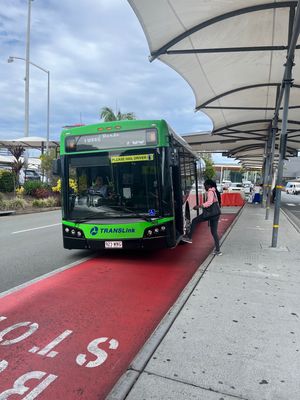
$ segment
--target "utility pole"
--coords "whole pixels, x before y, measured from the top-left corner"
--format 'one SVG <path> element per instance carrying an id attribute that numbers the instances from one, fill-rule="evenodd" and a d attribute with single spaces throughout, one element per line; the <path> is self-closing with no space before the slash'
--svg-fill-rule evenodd
<path id="1" fill-rule="evenodd" d="M 25 71 L 25 111 L 24 132 L 24 136 L 27 137 L 29 136 L 29 87 L 30 65 L 30 36 L 31 14 L 31 2 L 34 0 L 28 0 L 27 26 L 26 43 L 26 53 L 25 60 L 26 64 Z M 28 153 L 26 150 L 24 156 L 24 162 L 26 168 L 28 165 Z"/>

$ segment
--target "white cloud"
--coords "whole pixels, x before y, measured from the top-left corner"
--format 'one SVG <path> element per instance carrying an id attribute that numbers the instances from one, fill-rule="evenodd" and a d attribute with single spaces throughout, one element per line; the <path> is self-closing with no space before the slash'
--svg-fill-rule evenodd
<path id="1" fill-rule="evenodd" d="M 123 112 L 133 111 L 140 118 L 165 118 L 178 133 L 184 133 L 210 129 L 210 124 L 207 118 L 193 111 L 195 100 L 191 89 L 181 77 L 167 66 L 157 61 L 151 64 L 147 59 L 149 52 L 146 40 L 141 27 L 129 4 L 123 0 L 46 0 L 35 0 L 32 4 L 31 49 L 31 61 L 50 71 L 51 83 L 51 139 L 57 139 L 63 125 L 82 122 L 87 123 L 96 123 L 99 119 L 99 111 L 103 106 L 120 107 Z M 27 15 L 27 2 L 20 0 L 2 0 L 2 6 L 0 10 L 0 43 L 2 50 L 2 57 L 0 61 L 0 138 L 10 138 L 23 135 L 24 115 L 24 87 L 25 61 L 17 60 L 11 64 L 7 64 L 7 57 L 12 56 L 25 57 L 25 46 Z M 46 135 L 47 86 L 47 74 L 32 66 L 30 74 L 30 135 Z"/>

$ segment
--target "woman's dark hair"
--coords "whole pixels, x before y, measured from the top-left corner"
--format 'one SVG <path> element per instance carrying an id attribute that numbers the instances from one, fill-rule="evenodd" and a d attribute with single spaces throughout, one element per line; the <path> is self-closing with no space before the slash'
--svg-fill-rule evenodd
<path id="1" fill-rule="evenodd" d="M 210 179 L 206 179 L 208 180 L 205 180 L 204 184 L 205 190 L 208 190 L 210 188 L 215 188 L 216 193 L 220 207 L 221 207 L 221 195 L 217 188 L 216 182 Z"/>

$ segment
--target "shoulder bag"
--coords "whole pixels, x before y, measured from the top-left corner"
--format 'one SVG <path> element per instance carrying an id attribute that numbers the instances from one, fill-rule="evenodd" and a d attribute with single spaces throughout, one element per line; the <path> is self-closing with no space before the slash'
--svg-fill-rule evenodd
<path id="1" fill-rule="evenodd" d="M 219 216 L 221 213 L 220 207 L 218 201 L 214 201 L 209 207 L 203 207 L 202 219 L 204 220 L 208 220 L 215 217 Z M 214 194 L 214 198 L 217 199 L 216 194 L 215 192 Z"/>

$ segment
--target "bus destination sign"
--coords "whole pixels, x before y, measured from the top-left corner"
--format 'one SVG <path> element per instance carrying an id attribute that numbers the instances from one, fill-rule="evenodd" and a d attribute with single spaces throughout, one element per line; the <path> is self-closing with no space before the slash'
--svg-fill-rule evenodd
<path id="1" fill-rule="evenodd" d="M 142 147 L 157 144 L 157 137 L 156 130 L 152 129 L 145 129 L 143 130 L 138 130 L 123 132 L 111 132 L 94 134 L 74 135 L 66 137 L 66 152 L 74 152 L 93 151 L 98 150 L 119 148 Z"/>

